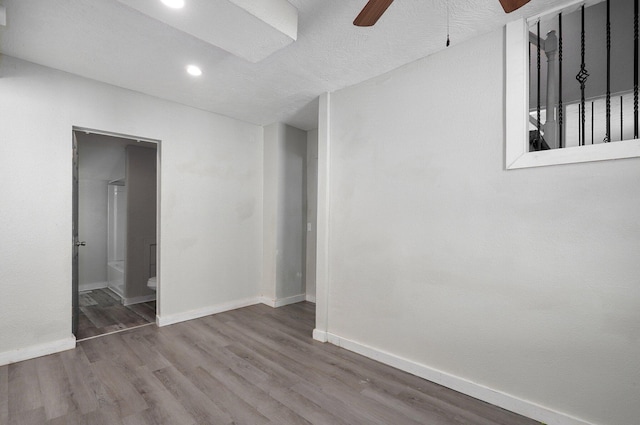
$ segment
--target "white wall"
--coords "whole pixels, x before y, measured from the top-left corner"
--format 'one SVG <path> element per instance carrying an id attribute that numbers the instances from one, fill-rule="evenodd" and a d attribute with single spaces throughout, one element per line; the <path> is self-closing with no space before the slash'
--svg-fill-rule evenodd
<path id="1" fill-rule="evenodd" d="M 317 236 L 317 198 L 318 176 L 318 130 L 307 131 L 307 156 L 306 160 L 307 194 L 307 209 L 306 256 L 306 266 L 305 279 L 306 299 L 315 302 L 316 294 L 316 272 Z"/>
<path id="2" fill-rule="evenodd" d="M 79 290 L 106 287 L 107 283 L 108 213 L 108 182 L 120 178 L 124 178 L 125 172 L 125 144 L 132 142 L 124 139 L 114 138 L 109 139 L 105 136 L 76 131 L 76 137 L 78 141 L 79 169 L 79 240 L 84 241 L 88 244 L 79 248 Z"/>
<path id="3" fill-rule="evenodd" d="M 281 299 L 305 294 L 304 281 L 305 266 L 306 206 L 306 145 L 307 135 L 305 131 L 283 124 L 281 128 L 281 144 L 282 148 L 279 152 L 280 158 L 278 203 L 280 207 L 278 215 L 278 231 L 277 284 L 276 293 L 277 298 Z"/>
<path id="4" fill-rule="evenodd" d="M 330 201 L 321 215 L 329 217 L 329 264 L 318 264 L 319 273 L 329 273 L 328 285 L 318 278 L 318 311 L 328 308 L 327 330 L 331 339 L 409 366 L 414 373 L 427 371 L 442 382 L 461 383 L 461 387 L 520 408 L 533 415 L 550 414 L 547 423 L 617 425 L 636 424 L 640 413 L 640 325 L 640 189 L 640 159 L 632 159 L 504 171 L 504 39 L 502 30 L 467 42 L 359 85 L 330 94 L 329 112 L 321 112 L 321 126 L 329 121 L 330 135 L 321 132 L 320 156 L 329 152 L 329 167 L 322 166 L 320 180 L 330 182 Z M 328 290 L 328 297 L 322 302 L 319 296 Z"/>
<path id="5" fill-rule="evenodd" d="M 133 143 L 154 146 L 143 142 L 135 142 L 132 140 L 123 138 L 91 133 L 87 133 L 83 131 L 78 131 L 75 133 L 78 143 L 79 157 L 79 177 L 89 179 L 108 181 L 116 180 L 125 178 L 125 147 L 129 144 Z"/>
<path id="6" fill-rule="evenodd" d="M 280 124 L 276 123 L 264 127 L 263 160 L 263 228 L 262 271 L 261 294 L 267 304 L 276 302 L 276 285 L 277 277 L 276 268 L 277 246 L 278 185 L 278 169 L 279 159 L 278 155 L 279 145 L 279 134 Z"/>
<path id="7" fill-rule="evenodd" d="M 307 155 L 306 150 L 307 132 L 281 123 L 275 123 L 265 127 L 264 134 L 264 176 L 263 180 L 264 206 L 263 274 L 264 278 L 263 282 L 262 293 L 268 303 L 276 306 L 283 302 L 304 300 L 305 296 L 304 282 L 306 239 L 306 167 Z"/>
<path id="8" fill-rule="evenodd" d="M 5 208 L 0 208 L 0 240 L 12 242 L 0 244 L 0 357 L 9 358 L 20 349 L 69 341 L 71 334 L 71 150 L 72 125 L 160 140 L 160 214 L 159 315 L 168 319 L 222 305 L 240 305 L 258 298 L 261 275 L 262 206 L 262 128 L 235 120 L 88 80 L 5 56 L 0 56 L 0 171 L 3 183 L 0 193 Z"/>
<path id="9" fill-rule="evenodd" d="M 148 279 L 155 275 L 152 265 L 156 263 L 152 256 L 156 254 L 157 242 L 157 225 L 156 221 L 157 213 L 157 149 L 148 147 L 132 145 L 126 147 L 126 248 L 125 271 L 125 304 L 134 303 L 155 298 L 156 292 L 147 286 Z"/>
<path id="10" fill-rule="evenodd" d="M 79 240 L 87 242 L 85 246 L 79 248 L 79 286 L 80 290 L 90 289 L 107 286 L 107 213 L 108 209 L 107 194 L 107 180 L 79 179 L 79 205 L 78 226 Z"/>

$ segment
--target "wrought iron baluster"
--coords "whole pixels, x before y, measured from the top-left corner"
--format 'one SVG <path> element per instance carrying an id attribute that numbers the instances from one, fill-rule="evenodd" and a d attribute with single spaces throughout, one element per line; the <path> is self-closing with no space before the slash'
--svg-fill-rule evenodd
<path id="1" fill-rule="evenodd" d="M 639 1 L 635 0 L 634 3 L 634 139 L 638 138 L 639 127 L 638 114 L 638 71 L 639 49 L 639 42 L 638 38 L 639 26 Z"/>
<path id="2" fill-rule="evenodd" d="M 624 140 L 623 127 L 623 96 L 620 96 L 620 139 L 621 141 Z"/>
<path id="3" fill-rule="evenodd" d="M 607 69 L 606 73 L 607 77 L 606 86 L 606 132 L 604 142 L 607 143 L 611 141 L 611 32 L 610 9 L 610 0 L 607 0 L 606 5 L 606 39 L 607 61 Z"/>
<path id="4" fill-rule="evenodd" d="M 586 82 L 589 76 L 589 75 L 586 69 L 585 60 L 585 6 L 582 4 L 581 11 L 581 61 L 580 72 L 576 76 L 576 80 L 580 83 L 581 97 L 581 117 L 580 115 L 581 132 L 580 145 L 585 145 L 585 123 L 586 119 L 585 110 L 585 90 Z"/>
<path id="5" fill-rule="evenodd" d="M 578 137 L 578 145 L 580 145 L 582 138 L 582 129 L 580 121 L 580 118 L 582 114 L 582 105 L 580 104 L 578 104 Z"/>
<path id="6" fill-rule="evenodd" d="M 562 88 L 562 80 L 563 76 L 562 71 L 563 49 L 562 21 L 562 13 L 560 13 L 558 17 L 559 34 L 558 45 L 558 64 L 559 68 L 558 91 L 558 126 L 559 148 L 564 148 L 563 128 L 564 124 L 563 121 L 564 115 L 563 111 Z"/>
<path id="7" fill-rule="evenodd" d="M 536 142 L 537 146 L 536 150 L 542 150 L 541 131 L 540 132 L 541 121 L 541 58 L 540 33 L 540 20 L 537 23 L 537 124 L 538 122 L 537 131 L 537 140 Z"/>

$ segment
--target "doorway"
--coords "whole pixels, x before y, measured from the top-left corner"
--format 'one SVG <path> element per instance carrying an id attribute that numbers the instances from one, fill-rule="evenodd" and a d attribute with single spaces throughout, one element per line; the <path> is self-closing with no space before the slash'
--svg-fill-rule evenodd
<path id="1" fill-rule="evenodd" d="M 73 282 L 72 286 L 73 308 L 73 334 L 80 340 L 155 323 L 156 313 L 158 239 L 156 223 L 158 207 L 157 187 L 158 141 L 131 137 L 85 129 L 73 128 Z"/>

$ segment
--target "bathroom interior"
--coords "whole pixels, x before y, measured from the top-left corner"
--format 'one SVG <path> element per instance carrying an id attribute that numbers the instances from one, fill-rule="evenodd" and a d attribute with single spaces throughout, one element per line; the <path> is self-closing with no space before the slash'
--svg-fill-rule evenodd
<path id="1" fill-rule="evenodd" d="M 157 279 L 156 193 L 157 169 L 157 144 L 83 131 L 73 131 L 78 147 L 78 237 L 85 244 L 80 246 L 78 256 L 78 326 L 76 338 L 80 340 L 155 322 Z"/>

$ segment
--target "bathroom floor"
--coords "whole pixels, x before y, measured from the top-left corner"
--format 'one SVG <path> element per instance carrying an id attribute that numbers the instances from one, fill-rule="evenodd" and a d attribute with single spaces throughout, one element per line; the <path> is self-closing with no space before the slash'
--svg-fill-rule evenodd
<path id="1" fill-rule="evenodd" d="M 154 301 L 126 306 L 122 305 L 119 297 L 108 289 L 96 289 L 98 290 L 83 291 L 79 293 L 79 320 L 76 338 L 80 340 L 117 331 L 155 322 L 156 308 L 156 302 Z"/>

